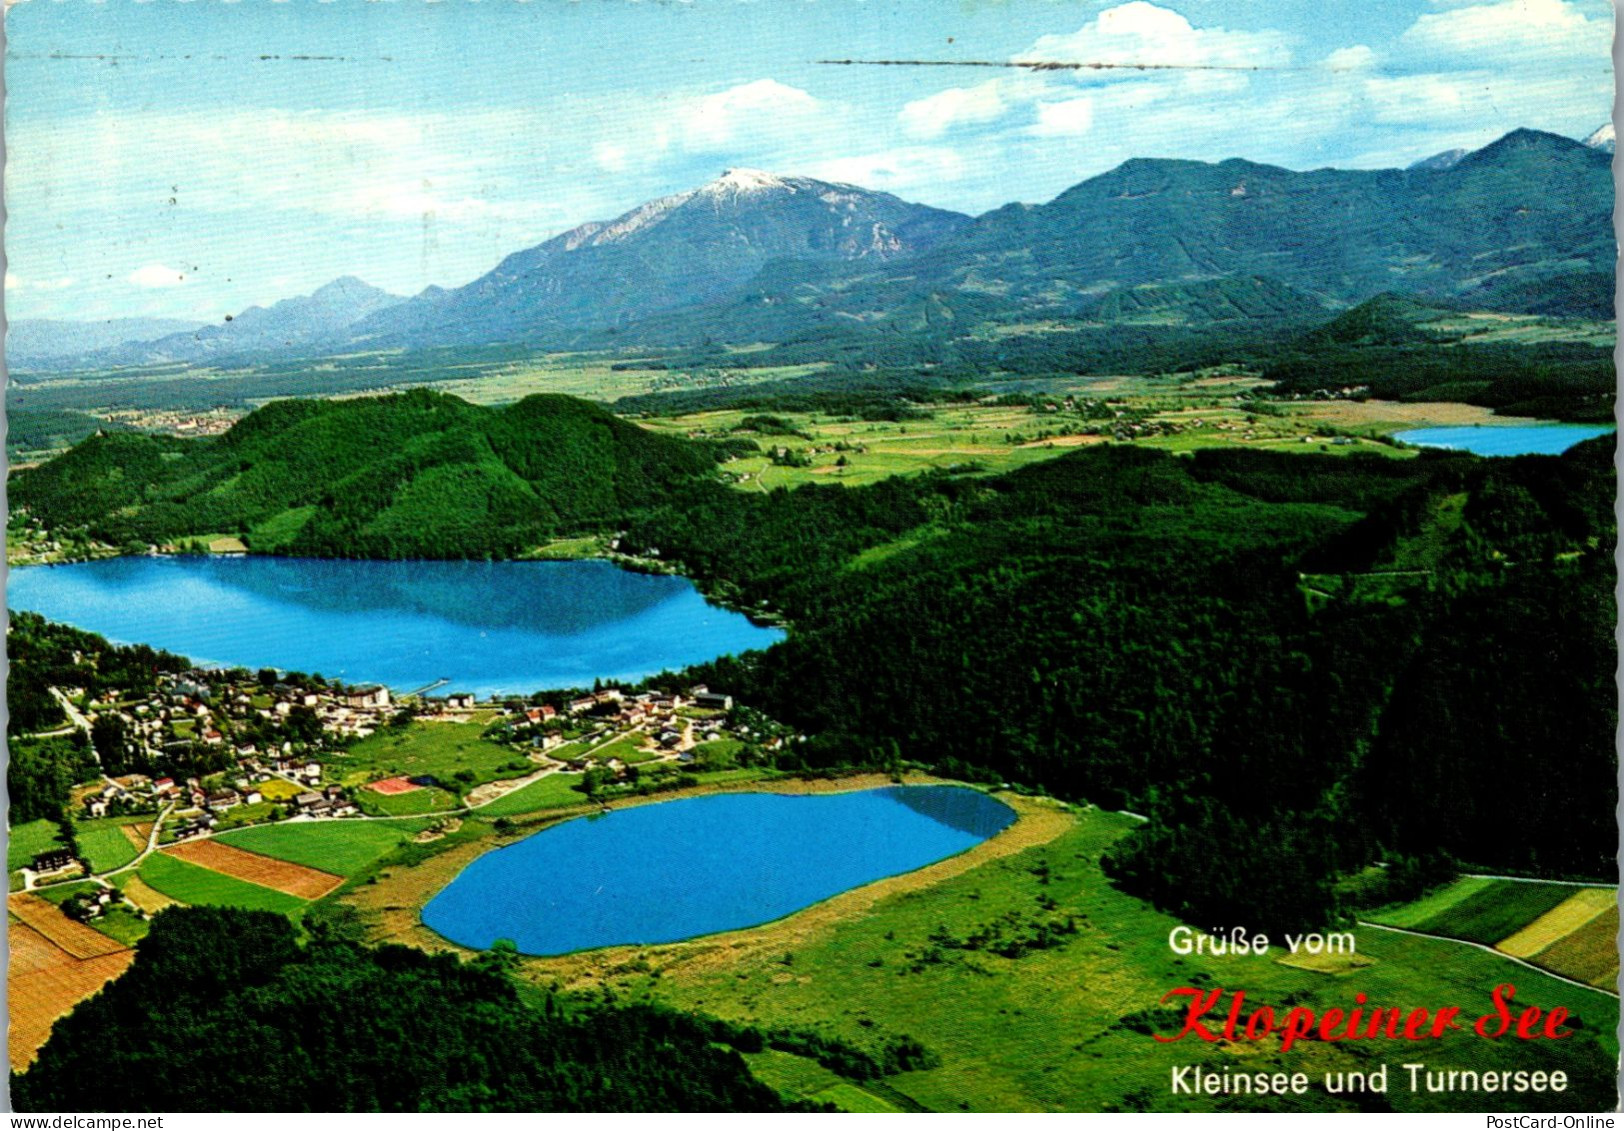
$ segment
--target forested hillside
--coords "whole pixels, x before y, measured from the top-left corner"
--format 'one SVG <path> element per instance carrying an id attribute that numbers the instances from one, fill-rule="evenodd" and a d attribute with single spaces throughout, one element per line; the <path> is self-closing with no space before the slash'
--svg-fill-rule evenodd
<path id="1" fill-rule="evenodd" d="M 1613 440 L 1591 441 L 1562 456 L 1490 460 L 1436 452 L 1415 459 L 1225 450 L 1178 455 L 1127 445 L 1095 445 L 999 477 L 945 474 L 765 493 L 734 491 L 710 475 L 712 448 L 644 433 L 587 404 L 536 397 L 499 412 L 417 392 L 373 402 L 273 404 L 212 444 L 105 435 L 18 479 L 14 498 L 55 522 L 73 519 L 125 538 L 243 530 L 255 549 L 350 555 L 510 553 L 550 530 L 619 528 L 631 553 L 654 548 L 721 597 L 781 611 L 794 626 L 787 640 L 764 654 L 717 661 L 690 674 L 818 737 L 781 759 L 790 769 L 923 762 L 948 775 L 1018 783 L 1149 816 L 1149 824 L 1115 851 L 1111 866 L 1124 884 L 1194 920 L 1302 927 L 1335 917 L 1335 877 L 1388 855 L 1452 857 L 1484 867 L 1563 876 L 1607 876 L 1614 856 Z"/>
<path id="2" fill-rule="evenodd" d="M 541 1010 L 521 1002 L 512 983 L 495 970 L 398 946 L 367 950 L 324 934 L 302 947 L 288 918 L 267 912 L 207 908 L 166 910 L 156 918 L 129 971 L 58 1024 L 30 1072 L 12 1077 L 11 1100 L 19 1111 L 670 1111 L 783 1110 L 778 1094 L 753 1079 L 737 1052 L 715 1042 L 732 1034 L 685 1015 L 644 1007 L 599 1010 L 563 1018 L 549 1000 Z"/>
<path id="3" fill-rule="evenodd" d="M 1318 390 L 1356 388 L 1375 398 L 1410 401 L 1458 401 L 1487 406 L 1503 414 L 1612 422 L 1616 384 L 1612 341 L 1602 344 L 1554 336 L 1549 340 L 1519 340 L 1515 337 L 1467 334 L 1461 314 L 1396 295 L 1382 295 L 1358 306 L 1310 332 L 1272 347 L 1260 368 L 1279 394 L 1312 394 Z"/>
<path id="4" fill-rule="evenodd" d="M 1189 460 L 1134 448 L 1092 449 L 996 479 L 891 481 L 871 489 L 706 497 L 672 506 L 634 528 L 633 539 L 656 541 L 704 576 L 727 579 L 745 600 L 781 603 L 798 626 L 787 641 L 761 657 L 718 661 L 702 673 L 710 681 L 826 737 L 809 757 L 842 760 L 887 748 L 945 771 L 1041 785 L 1065 796 L 1147 812 L 1152 822 L 1116 854 L 1123 882 L 1198 921 L 1305 925 L 1331 916 L 1333 877 L 1392 851 L 1446 854 L 1484 866 L 1605 877 L 1614 859 L 1613 544 L 1611 441 L 1595 441 L 1560 457 L 1491 461 L 1434 455 L 1410 462 L 1254 453 L 1202 453 Z M 1523 817 L 1504 820 L 1508 797 Z"/>
<path id="5" fill-rule="evenodd" d="M 218 439 L 197 441 L 115 432 L 90 438 L 51 463 L 22 472 L 11 481 L 11 505 L 55 528 L 81 527 L 114 544 L 160 543 L 184 534 L 241 534 L 254 551 L 358 557 L 477 557 L 512 554 L 554 533 L 612 525 L 631 509 L 652 504 L 675 486 L 715 468 L 711 449 L 651 434 L 587 402 L 559 396 L 534 396 L 497 411 L 422 389 L 394 396 L 338 401 L 278 401 L 255 411 Z"/>

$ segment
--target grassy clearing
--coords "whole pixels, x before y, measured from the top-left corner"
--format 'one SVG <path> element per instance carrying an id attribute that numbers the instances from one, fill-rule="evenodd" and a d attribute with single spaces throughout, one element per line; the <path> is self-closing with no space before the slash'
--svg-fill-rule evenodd
<path id="1" fill-rule="evenodd" d="M 406 840 L 410 834 L 393 822 L 328 821 L 283 823 L 242 830 L 218 837 L 221 842 L 237 848 L 347 877 L 362 873 Z"/>
<path id="2" fill-rule="evenodd" d="M 100 889 L 100 884 L 88 881 L 71 882 L 34 888 L 34 894 L 55 905 L 60 906 L 76 894 L 94 892 Z"/>
<path id="3" fill-rule="evenodd" d="M 1415 930 L 1494 945 L 1558 906 L 1574 894 L 1575 889 L 1570 886 L 1514 881 L 1489 881 L 1489 885 L 1466 899 L 1420 923 Z"/>
<path id="4" fill-rule="evenodd" d="M 136 858 L 138 851 L 119 825 L 100 821 L 84 821 L 76 824 L 75 835 L 81 851 L 88 859 L 92 871 L 100 873 L 124 866 Z"/>
<path id="5" fill-rule="evenodd" d="M 1134 824 L 1124 816 L 1093 811 L 1080 815 L 1057 838 L 1014 855 L 992 858 L 928 886 L 898 889 L 861 914 L 839 916 L 762 946 L 751 945 L 749 932 L 683 948 L 638 948 L 646 973 L 623 950 L 571 963 L 528 961 L 524 969 L 540 981 L 570 975 L 573 988 L 611 987 L 622 1000 L 654 1000 L 746 1023 L 813 1030 L 872 1050 L 901 1035 L 913 1036 L 940 1058 L 940 1067 L 886 1078 L 888 1088 L 933 1111 L 1084 1110 L 1353 1109 L 1359 1100 L 1315 1091 L 1305 1099 L 1171 1095 L 1171 1068 L 1198 1062 L 1210 1069 L 1243 1066 L 1247 1072 L 1369 1070 L 1371 1057 L 1407 1057 L 1407 1048 L 1315 1042 L 1281 1053 L 1278 1040 L 1218 1046 L 1190 1041 L 1159 1045 L 1150 1034 L 1177 1032 L 1175 1015 L 1156 1004 L 1171 988 L 1194 985 L 1246 990 L 1248 1008 L 1297 1002 L 1316 1010 L 1347 1009 L 1355 989 L 1379 1004 L 1456 1003 L 1468 1011 L 1489 1011 L 1488 988 L 1515 974 L 1519 1000 L 1574 1010 L 1586 1026 L 1572 1041 L 1486 1043 L 1468 1031 L 1428 1045 L 1427 1061 L 1484 1068 L 1564 1069 L 1575 1082 L 1560 1104 L 1574 1110 L 1612 1108 L 1617 1002 L 1449 942 L 1364 929 L 1357 931 L 1357 951 L 1371 962 L 1347 977 L 1281 965 L 1278 950 L 1263 956 L 1177 956 L 1166 941 L 1175 921 L 1112 887 L 1099 872 L 1099 856 Z M 1007 957 L 961 943 L 993 924 L 1074 918 L 1079 929 L 1056 946 Z M 1461 1097 L 1396 1089 L 1386 1098 L 1398 1111 L 1459 1108 Z M 1525 1104 L 1526 1098 L 1474 1094 L 1470 1102 L 1496 1108 Z"/>
<path id="6" fill-rule="evenodd" d="M 272 911 L 294 917 L 304 909 L 306 901 L 266 887 L 236 879 L 174 858 L 163 853 L 155 853 L 143 861 L 138 874 L 146 885 L 178 902 L 197 905 L 230 906 Z"/>
<path id="7" fill-rule="evenodd" d="M 89 925 L 111 938 L 127 946 L 135 946 L 148 933 L 149 925 L 147 921 L 124 907 L 115 905 L 108 910 L 101 916 L 91 921 Z"/>
<path id="8" fill-rule="evenodd" d="M 374 816 L 415 816 L 447 811 L 457 807 L 460 800 L 454 793 L 436 788 L 422 788 L 408 793 L 393 795 L 382 795 L 369 791 L 362 791 L 356 796 L 359 806 L 366 814 Z"/>
<path id="9" fill-rule="evenodd" d="M 14 870 L 30 865 L 35 855 L 56 848 L 62 847 L 57 824 L 46 818 L 10 827 L 7 852 L 8 858 L 8 870 Z"/>
<path id="10" fill-rule="evenodd" d="M 1410 903 L 1383 908 L 1364 915 L 1369 921 L 1407 929 L 1418 929 L 1418 924 L 1434 918 L 1491 886 L 1494 881 L 1473 877 L 1462 877 Z"/>
<path id="11" fill-rule="evenodd" d="M 652 760 L 658 757 L 660 751 L 653 749 L 644 749 L 643 745 L 647 740 L 647 736 L 640 732 L 633 732 L 595 749 L 593 756 L 605 762 L 611 759 L 617 759 L 627 764 L 636 764 Z"/>
<path id="12" fill-rule="evenodd" d="M 734 766 L 738 754 L 745 749 L 746 744 L 740 740 L 731 738 L 721 738 L 716 740 L 697 744 L 690 751 L 694 758 L 694 769 L 701 771 L 712 769 L 720 770 Z"/>
<path id="13" fill-rule="evenodd" d="M 493 780 L 522 776 L 535 768 L 516 752 L 481 738 L 482 725 L 444 722 L 414 724 L 402 731 L 386 730 L 375 733 L 328 762 L 328 772 L 344 784 L 352 786 L 395 776 L 411 777 L 432 776 L 447 789 L 465 790 Z M 383 809 L 388 812 L 423 812 L 427 809 Z"/>
<path id="14" fill-rule="evenodd" d="M 809 1100 L 816 1103 L 831 1103 L 843 1111 L 857 1113 L 888 1113 L 900 1110 L 879 1097 L 848 1081 L 810 1059 L 776 1050 L 768 1050 L 744 1056 L 754 1076 L 791 1100 Z"/>
<path id="15" fill-rule="evenodd" d="M 274 802 L 284 802 L 290 800 L 303 791 L 302 787 L 286 780 L 273 778 L 257 785 L 262 795 L 266 800 Z"/>
<path id="16" fill-rule="evenodd" d="M 586 795 L 575 788 L 583 778 L 582 774 L 559 772 L 545 776 L 480 808 L 477 812 L 486 817 L 513 816 L 546 809 L 561 808 L 587 803 Z"/>
<path id="17" fill-rule="evenodd" d="M 272 820 L 277 812 L 277 805 L 269 800 L 256 803 L 234 806 L 220 816 L 219 831 L 223 831 Z"/>
<path id="18" fill-rule="evenodd" d="M 602 556 L 606 548 L 606 541 L 602 536 L 592 535 L 583 537 L 557 539 L 532 549 L 521 555 L 521 559 L 548 560 L 574 560 Z"/>

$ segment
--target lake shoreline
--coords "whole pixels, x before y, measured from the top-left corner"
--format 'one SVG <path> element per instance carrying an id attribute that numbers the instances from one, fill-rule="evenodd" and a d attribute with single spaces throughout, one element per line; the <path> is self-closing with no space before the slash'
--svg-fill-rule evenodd
<path id="1" fill-rule="evenodd" d="M 121 643 L 145 645 L 189 658 L 201 666 L 319 672 L 347 683 L 379 683 L 400 695 L 431 684 L 489 699 L 527 697 L 541 690 L 592 686 L 595 680 L 630 683 L 774 645 L 787 633 L 715 603 L 692 581 L 674 573 L 632 570 L 606 559 L 504 561 L 360 560 L 265 555 L 178 555 L 126 555 L 86 562 L 16 567 L 8 591 L 8 605 Z"/>
<path id="2" fill-rule="evenodd" d="M 1056 800 L 987 789 L 921 772 L 900 775 L 869 772 L 826 778 L 782 777 L 715 783 L 615 801 L 614 808 L 628 808 L 724 794 L 755 793 L 810 795 L 859 792 L 891 786 L 942 785 L 976 789 L 1014 809 L 1016 819 L 999 833 L 960 852 L 912 870 L 858 885 L 771 921 L 659 944 L 616 944 L 551 956 L 522 955 L 524 967 L 566 965 L 596 971 L 580 977 L 597 978 L 599 961 L 607 967 L 649 952 L 675 952 L 687 956 L 725 945 L 736 949 L 744 938 L 752 945 L 782 946 L 781 939 L 854 914 L 893 893 L 927 887 L 990 860 L 1051 841 L 1075 820 L 1072 807 Z M 451 941 L 422 922 L 421 910 L 477 859 L 550 828 L 602 811 L 599 805 L 585 804 L 543 814 L 504 833 L 494 831 L 453 847 L 417 865 L 386 868 L 381 874 L 339 890 L 334 899 L 373 919 L 368 941 L 401 943 L 431 952 L 447 952 L 470 958 L 482 952 Z"/>

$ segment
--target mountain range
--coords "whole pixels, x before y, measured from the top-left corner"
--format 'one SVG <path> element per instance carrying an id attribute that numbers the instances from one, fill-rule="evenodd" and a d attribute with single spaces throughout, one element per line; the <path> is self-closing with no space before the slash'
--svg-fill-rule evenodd
<path id="1" fill-rule="evenodd" d="M 650 201 L 612 220 L 587 223 L 508 257 L 485 275 L 458 289 L 431 288 L 404 300 L 346 276 L 308 296 L 248 310 L 222 324 L 72 353 L 16 352 L 13 365 L 52 368 L 281 359 L 368 350 L 513 343 L 542 347 L 676 346 L 701 342 L 781 342 L 831 333 L 964 334 L 975 326 L 1040 317 L 1110 324 L 1175 317 L 1201 322 L 1284 312 L 1334 312 L 1389 291 L 1479 309 L 1612 317 L 1615 250 L 1612 233 L 1611 130 L 1605 127 L 1584 141 L 1520 129 L 1475 152 L 1448 151 L 1402 169 L 1297 171 L 1236 159 L 1216 163 L 1138 158 L 1075 185 L 1044 205 L 1011 204 L 974 218 L 849 185 L 736 168 L 700 188 Z"/>

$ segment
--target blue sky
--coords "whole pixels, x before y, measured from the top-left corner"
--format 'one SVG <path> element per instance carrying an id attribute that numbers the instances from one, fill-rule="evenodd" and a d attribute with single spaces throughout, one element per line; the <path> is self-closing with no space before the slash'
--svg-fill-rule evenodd
<path id="1" fill-rule="evenodd" d="M 588 219 L 608 219 L 651 197 L 694 187 L 736 164 L 847 181 L 974 214 L 1012 200 L 1041 201 L 1130 157 L 1251 158 L 1295 168 L 1396 166 L 1446 148 L 1479 146 L 1520 125 L 1583 137 L 1612 112 L 1612 9 L 1607 0 L 1319 0 L 1069 0 L 480 0 L 104 0 L 22 0 L 6 12 L 7 313 L 10 318 L 163 315 L 211 320 L 352 274 L 399 293 L 469 282 L 505 255 Z M 821 65 L 827 58 L 1156 63 L 1171 69 L 1062 71 Z"/>

